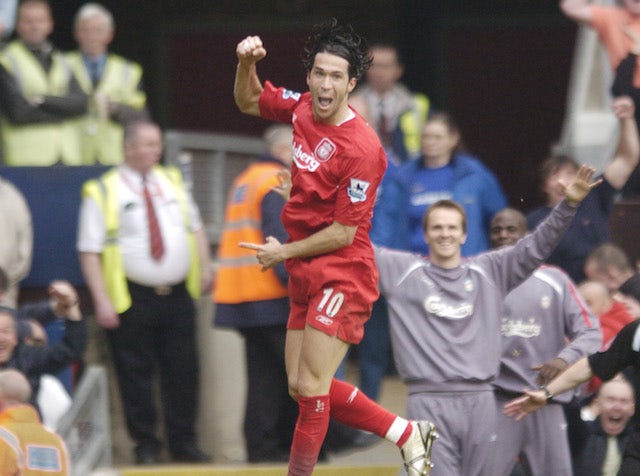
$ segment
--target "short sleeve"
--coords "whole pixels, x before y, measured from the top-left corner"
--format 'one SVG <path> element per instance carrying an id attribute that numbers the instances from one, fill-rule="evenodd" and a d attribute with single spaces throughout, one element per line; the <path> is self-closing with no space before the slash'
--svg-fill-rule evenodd
<path id="1" fill-rule="evenodd" d="M 86 197 L 81 204 L 78 223 L 77 244 L 77 250 L 80 252 L 86 252 L 101 253 L 105 242 L 106 232 L 106 228 L 102 211 L 97 203 L 91 197 Z"/>
<path id="2" fill-rule="evenodd" d="M 381 146 L 375 159 L 368 159 L 366 152 L 359 157 L 353 157 L 346 159 L 338 187 L 339 188 L 334 215 L 334 220 L 344 225 L 351 226 L 358 226 L 365 220 L 369 220 L 375 203 L 377 190 L 383 177 L 386 166 L 386 162 L 383 150 Z"/>
<path id="3" fill-rule="evenodd" d="M 264 89 L 259 98 L 259 105 L 261 117 L 267 120 L 289 123 L 292 123 L 293 112 L 298 105 L 301 97 L 301 93 L 296 92 L 283 88 L 276 88 L 267 80 L 264 85 Z"/>

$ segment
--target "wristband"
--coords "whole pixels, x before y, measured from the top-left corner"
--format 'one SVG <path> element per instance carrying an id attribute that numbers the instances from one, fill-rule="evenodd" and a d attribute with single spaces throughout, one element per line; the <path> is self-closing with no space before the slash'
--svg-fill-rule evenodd
<path id="1" fill-rule="evenodd" d="M 545 387 L 544 385 L 539 388 L 544 391 L 547 403 L 551 403 L 553 398 L 553 394 L 548 390 L 546 386 Z"/>

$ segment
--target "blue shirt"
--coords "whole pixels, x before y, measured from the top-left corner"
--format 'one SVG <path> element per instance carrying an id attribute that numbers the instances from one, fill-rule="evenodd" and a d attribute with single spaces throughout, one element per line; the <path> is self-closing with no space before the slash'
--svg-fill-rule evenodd
<path id="1" fill-rule="evenodd" d="M 423 215 L 431 201 L 436 198 L 450 198 L 463 206 L 467 215 L 467 240 L 461 249 L 463 256 L 471 256 L 488 249 L 489 245 L 488 233 L 491 219 L 500 210 L 507 206 L 507 201 L 497 178 L 480 160 L 467 154 L 455 153 L 448 166 L 438 169 L 426 169 L 422 156 L 414 159 L 399 167 L 383 191 L 383 197 L 379 209 L 374 210 L 374 218 L 384 222 L 377 224 L 393 234 L 393 243 L 382 243 L 388 247 L 409 250 L 428 255 L 428 247 L 424 241 L 424 234 L 421 223 Z"/>

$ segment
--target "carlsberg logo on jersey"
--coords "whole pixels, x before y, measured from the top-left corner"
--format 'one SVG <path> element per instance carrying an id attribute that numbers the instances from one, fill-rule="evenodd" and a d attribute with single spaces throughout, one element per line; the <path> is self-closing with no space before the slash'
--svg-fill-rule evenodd
<path id="1" fill-rule="evenodd" d="M 304 151 L 301 144 L 297 144 L 294 139 L 293 146 L 293 159 L 299 169 L 304 170 L 308 170 L 314 172 L 320 166 L 320 162 L 312 155 Z"/>
<path id="2" fill-rule="evenodd" d="M 462 319 L 473 314 L 473 303 L 465 303 L 455 306 L 444 303 L 439 296 L 432 295 L 427 297 L 424 302 L 424 305 L 427 312 L 434 314 L 440 317 L 451 319 Z"/>
<path id="3" fill-rule="evenodd" d="M 518 336 L 516 337 L 530 338 L 539 336 L 541 332 L 541 326 L 534 318 L 530 318 L 526 321 L 520 320 L 510 320 L 506 318 L 502 318 L 501 329 L 501 334 L 506 337 Z"/>

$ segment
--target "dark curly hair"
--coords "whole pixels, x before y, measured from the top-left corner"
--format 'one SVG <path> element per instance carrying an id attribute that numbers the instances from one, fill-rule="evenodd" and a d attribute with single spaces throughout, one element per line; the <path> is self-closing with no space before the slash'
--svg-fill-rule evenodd
<path id="1" fill-rule="evenodd" d="M 308 73 L 313 67 L 316 55 L 319 53 L 329 53 L 340 57 L 348 61 L 349 65 L 349 77 L 359 79 L 362 75 L 370 66 L 372 62 L 372 58 L 368 51 L 368 46 L 366 40 L 358 35 L 353 29 L 351 25 L 341 26 L 335 18 L 330 19 L 332 20 L 314 26 L 305 46 L 305 56 L 303 63 Z"/>

